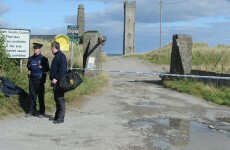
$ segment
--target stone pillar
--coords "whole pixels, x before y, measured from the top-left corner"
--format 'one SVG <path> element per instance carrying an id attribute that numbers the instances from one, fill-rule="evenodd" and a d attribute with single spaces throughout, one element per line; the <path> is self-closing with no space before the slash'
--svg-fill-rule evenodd
<path id="1" fill-rule="evenodd" d="M 135 53 L 135 26 L 136 8 L 136 1 L 134 1 L 130 3 L 126 0 L 124 2 L 124 26 L 123 49 L 123 54 L 131 54 Z"/>
<path id="2" fill-rule="evenodd" d="M 173 40 L 172 47 L 171 58 L 170 73 L 173 74 L 190 74 L 192 69 L 192 38 L 190 35 L 180 34 L 175 34 L 177 35 L 173 35 Z"/>
<path id="3" fill-rule="evenodd" d="M 84 53 L 83 58 L 83 68 L 85 68 L 86 70 L 85 69 L 84 75 L 86 76 L 93 75 L 97 75 L 98 73 L 102 73 L 99 71 L 92 71 L 86 69 L 103 69 L 102 68 L 102 45 L 105 41 L 105 37 L 103 37 L 101 33 L 96 31 L 89 31 L 84 34 L 83 43 L 83 49 Z"/>
<path id="4" fill-rule="evenodd" d="M 78 37 L 80 37 L 84 34 L 85 30 L 85 24 L 84 11 L 84 7 L 81 3 L 78 7 L 77 23 L 78 29 L 79 27 L 78 32 Z"/>

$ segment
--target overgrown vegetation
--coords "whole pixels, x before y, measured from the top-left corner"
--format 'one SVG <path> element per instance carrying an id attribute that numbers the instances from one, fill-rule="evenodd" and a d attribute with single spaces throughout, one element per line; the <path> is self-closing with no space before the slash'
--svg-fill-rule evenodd
<path id="1" fill-rule="evenodd" d="M 215 47 L 211 47 L 206 43 L 193 43 L 192 57 L 193 69 L 197 69 L 209 71 L 219 72 L 226 73 L 230 73 L 230 45 L 225 45 L 221 44 Z M 160 48 L 162 49 L 156 49 L 152 51 L 145 53 L 135 55 L 131 55 L 128 57 L 137 57 L 141 59 L 148 60 L 151 62 L 159 64 L 165 64 L 169 65 L 171 60 L 171 54 L 172 44 L 170 43 Z"/>
<path id="2" fill-rule="evenodd" d="M 206 43 L 193 43 L 192 57 L 193 69 L 196 69 L 215 72 L 230 73 L 230 45 L 225 45 L 221 44 L 215 47 L 211 47 Z M 174 80 L 168 79 L 164 81 L 164 85 L 169 88 L 193 95 L 201 97 L 208 101 L 211 101 L 218 104 L 230 106 L 230 87 L 216 87 L 211 85 L 207 85 L 201 82 L 194 82 L 194 80 L 190 80 L 186 79 Z M 141 59 L 148 60 L 153 63 L 169 65 L 171 60 L 171 54 L 172 44 L 170 43 L 160 49 L 156 49 L 150 52 L 135 55 L 131 55 L 127 57 L 137 57 Z"/>
<path id="3" fill-rule="evenodd" d="M 1 56 L 0 63 L 0 75 L 2 76 L 6 76 L 11 79 L 14 80 L 14 79 L 19 77 L 20 75 L 18 77 L 18 72 L 20 71 L 18 65 L 19 67 L 19 63 L 17 59 L 8 59 L 8 56 L 5 51 L 5 46 L 4 44 L 5 38 L 4 36 L 0 34 L 0 58 Z"/>
<path id="4" fill-rule="evenodd" d="M 0 59 L 1 57 L 0 64 L 0 76 L 7 77 L 16 85 L 28 92 L 28 83 L 29 83 L 27 75 L 29 73 L 26 67 L 27 59 L 24 59 L 22 68 L 21 72 L 17 59 L 9 59 L 6 54 L 4 44 L 5 38 L 0 34 Z M 84 95 L 91 94 L 97 91 L 102 87 L 107 85 L 107 79 L 106 74 L 101 74 L 100 76 L 90 77 L 87 78 L 82 76 L 84 81 L 78 88 L 72 91 L 66 93 L 65 96 L 67 103 L 73 101 L 77 101 L 80 97 Z M 29 101 L 29 97 L 22 97 L 18 95 L 14 95 L 9 97 L 5 97 L 1 91 L 0 94 L 0 116 L 4 116 L 10 114 L 14 114 L 21 113 L 25 111 Z M 43 45 L 42 49 L 42 54 L 48 57 L 49 63 L 51 63 L 54 56 L 53 55 L 50 49 L 50 45 L 51 41 L 44 40 L 40 39 L 30 39 L 30 55 L 34 54 L 33 53 L 32 44 L 34 42 L 42 43 Z M 55 108 L 55 103 L 54 101 L 52 87 L 50 87 L 50 82 L 48 77 L 45 86 L 45 96 L 46 112 L 53 111 Z M 74 45 L 74 62 L 73 67 L 82 67 L 82 60 L 83 50 L 82 45 Z M 69 60 L 70 56 L 70 52 L 64 52 Z M 78 73 L 82 75 L 81 72 Z"/>

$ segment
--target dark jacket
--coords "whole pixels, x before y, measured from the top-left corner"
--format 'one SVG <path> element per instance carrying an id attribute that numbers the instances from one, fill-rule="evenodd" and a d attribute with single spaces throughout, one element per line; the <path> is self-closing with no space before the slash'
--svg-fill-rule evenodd
<path id="1" fill-rule="evenodd" d="M 4 94 L 6 96 L 10 96 L 15 94 L 19 94 L 23 96 L 27 96 L 28 95 L 25 90 L 24 90 L 13 83 L 7 78 L 3 77 L 0 76 L 0 89 Z"/>
<path id="2" fill-rule="evenodd" d="M 49 64 L 48 59 L 44 56 L 40 54 L 38 55 L 34 55 L 30 57 L 29 58 L 27 63 L 27 67 L 30 72 L 31 70 L 31 75 L 34 76 L 42 76 L 42 74 L 45 74 L 43 73 L 48 72 L 50 68 L 49 69 Z"/>
<path id="3" fill-rule="evenodd" d="M 55 55 L 52 61 L 50 73 L 50 80 L 51 80 L 55 79 L 59 81 L 60 77 L 65 74 L 67 73 L 67 60 L 65 55 L 59 50 L 53 55 Z"/>

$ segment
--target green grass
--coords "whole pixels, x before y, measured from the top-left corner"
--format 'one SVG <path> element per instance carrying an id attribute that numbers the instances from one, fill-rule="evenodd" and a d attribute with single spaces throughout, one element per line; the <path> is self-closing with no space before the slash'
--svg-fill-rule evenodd
<path id="1" fill-rule="evenodd" d="M 200 97 L 208 101 L 210 101 L 220 105 L 225 105 L 230 106 L 230 88 L 228 87 L 217 87 L 205 84 L 201 82 L 194 82 L 193 80 L 185 79 L 182 79 L 178 80 L 164 80 L 164 83 L 166 87 L 176 90 L 181 92 L 190 94 L 195 96 Z"/>

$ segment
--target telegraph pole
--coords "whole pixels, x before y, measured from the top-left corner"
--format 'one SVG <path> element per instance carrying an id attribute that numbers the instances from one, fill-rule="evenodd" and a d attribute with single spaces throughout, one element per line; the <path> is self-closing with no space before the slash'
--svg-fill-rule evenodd
<path id="1" fill-rule="evenodd" d="M 160 0 L 160 48 L 161 50 L 162 42 L 162 0 Z"/>

